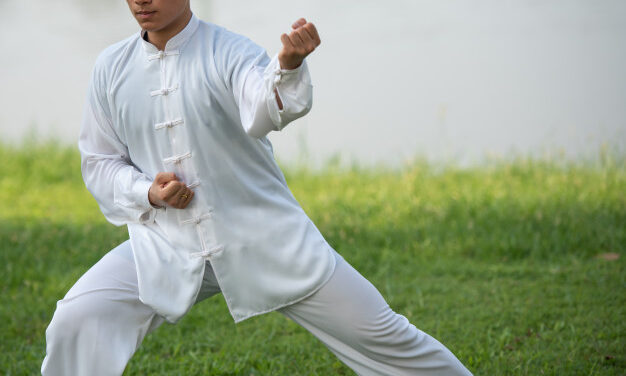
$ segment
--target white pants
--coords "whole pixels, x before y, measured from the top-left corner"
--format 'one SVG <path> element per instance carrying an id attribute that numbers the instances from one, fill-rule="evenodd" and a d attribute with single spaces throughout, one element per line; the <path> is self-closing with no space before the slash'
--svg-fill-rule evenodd
<path id="1" fill-rule="evenodd" d="M 299 324 L 318 338 L 342 361 L 360 375 L 472 375 L 453 354 L 439 342 L 409 323 L 404 316 L 394 313 L 374 286 L 337 254 L 337 267 L 331 279 L 316 293 L 302 301 L 278 310 Z M 110 252 L 81 277 L 58 304 L 52 320 L 46 332 L 46 355 L 42 367 L 43 376 L 110 375 L 122 375 L 127 363 L 146 335 L 163 323 L 164 319 L 139 300 L 136 273 L 130 246 L 128 240 Z M 208 264 L 198 302 L 221 291 L 211 269 Z"/>

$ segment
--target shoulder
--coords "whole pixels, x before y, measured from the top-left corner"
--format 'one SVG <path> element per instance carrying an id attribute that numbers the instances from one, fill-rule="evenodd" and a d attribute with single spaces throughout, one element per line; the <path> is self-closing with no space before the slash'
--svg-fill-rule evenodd
<path id="1" fill-rule="evenodd" d="M 108 75 L 114 72 L 121 63 L 121 62 L 125 61 L 132 50 L 140 41 L 140 37 L 139 33 L 135 33 L 127 38 L 111 45 L 104 49 L 97 57 L 94 67 L 94 75 Z"/>
<path id="2" fill-rule="evenodd" d="M 206 21 L 200 19 L 198 30 L 201 34 L 205 36 L 209 36 L 212 40 L 221 42 L 222 43 L 242 37 L 244 37 L 231 31 L 222 26 Z"/>
<path id="3" fill-rule="evenodd" d="M 228 28 L 204 21 L 200 21 L 199 28 L 199 32 L 212 43 L 216 52 L 229 53 L 235 51 L 238 53 L 245 53 L 246 50 L 253 50 L 257 51 L 263 49 L 247 37 L 227 29 Z"/>

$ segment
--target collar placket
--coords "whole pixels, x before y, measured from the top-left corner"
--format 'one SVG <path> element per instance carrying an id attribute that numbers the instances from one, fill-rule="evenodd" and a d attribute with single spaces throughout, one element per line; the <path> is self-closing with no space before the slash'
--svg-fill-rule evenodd
<path id="1" fill-rule="evenodd" d="M 170 145 L 171 155 L 163 158 L 162 162 L 165 169 L 173 172 L 192 189 L 201 189 L 201 182 L 196 171 L 192 159 L 194 153 L 190 150 L 188 128 L 181 105 L 182 87 L 177 66 L 182 56 L 182 46 L 195 30 L 197 21 L 194 16 L 186 28 L 166 44 L 165 50 L 158 51 L 147 45 L 148 51 L 147 59 L 150 64 L 159 64 L 160 76 L 160 88 L 156 88 L 149 93 L 151 97 L 163 106 L 164 119 L 153 125 L 155 132 L 164 132 Z M 208 258 L 213 253 L 207 252 L 219 246 L 214 243 L 214 238 L 206 223 L 211 220 L 213 215 L 213 208 L 199 201 L 198 197 L 195 202 L 179 213 L 179 224 L 195 226 L 204 257 Z"/>

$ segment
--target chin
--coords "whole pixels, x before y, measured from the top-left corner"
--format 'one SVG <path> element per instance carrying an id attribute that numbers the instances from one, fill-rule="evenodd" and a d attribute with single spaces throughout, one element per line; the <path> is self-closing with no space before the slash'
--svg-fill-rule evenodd
<path id="1" fill-rule="evenodd" d="M 142 30 L 143 30 L 151 32 L 158 31 L 161 27 L 161 25 L 155 22 L 151 21 L 143 21 L 138 23 Z"/>
<path id="2" fill-rule="evenodd" d="M 159 21 L 154 19 L 144 20 L 140 19 L 136 19 L 141 29 L 148 31 L 156 31 L 162 28 L 164 26 Z"/>

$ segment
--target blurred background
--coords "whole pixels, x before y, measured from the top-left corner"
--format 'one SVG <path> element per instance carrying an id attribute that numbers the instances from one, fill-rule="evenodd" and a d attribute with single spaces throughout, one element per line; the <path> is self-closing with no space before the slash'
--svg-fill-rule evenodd
<path id="1" fill-rule="evenodd" d="M 392 308 L 444 343 L 477 375 L 626 375 L 626 103 L 626 0 L 308 0 L 191 0 L 196 15 L 249 37 L 275 55 L 281 46 L 279 37 L 301 15 L 317 23 L 323 42 L 309 60 L 315 90 L 314 109 L 307 117 L 270 137 L 292 192 L 328 242 L 380 290 Z M 140 30 L 122 0 L 0 0 L 0 334 L 0 375 L 37 374 L 45 352 L 45 331 L 59 298 L 107 251 L 128 238 L 127 229 L 107 223 L 82 181 L 76 145 L 90 71 L 100 50 Z M 196 307 L 177 326 L 166 325 L 147 338 L 127 368 L 127 375 L 301 375 L 349 375 L 353 374 L 302 328 L 274 313 L 234 326 L 222 297 Z M 354 163 L 367 168 L 334 168 Z"/>
<path id="2" fill-rule="evenodd" d="M 314 110 L 284 132 L 271 135 L 277 157 L 283 162 L 315 165 L 334 157 L 343 161 L 398 166 L 418 155 L 436 161 L 476 164 L 488 156 L 526 155 L 541 157 L 556 155 L 575 160 L 596 158 L 600 148 L 623 151 L 626 139 L 626 0 L 521 0 L 517 1 L 485 0 L 474 1 L 370 0 L 264 0 L 192 0 L 193 11 L 201 18 L 250 37 L 273 55 L 280 49 L 279 36 L 301 15 L 317 24 L 324 43 L 309 59 L 315 90 Z M 0 104 L 0 137 L 3 142 L 19 141 L 33 132 L 41 139 L 54 138 L 69 144 L 76 143 L 88 79 L 96 57 L 103 48 L 139 30 L 123 0 L 64 0 L 44 1 L 0 0 Z"/>

